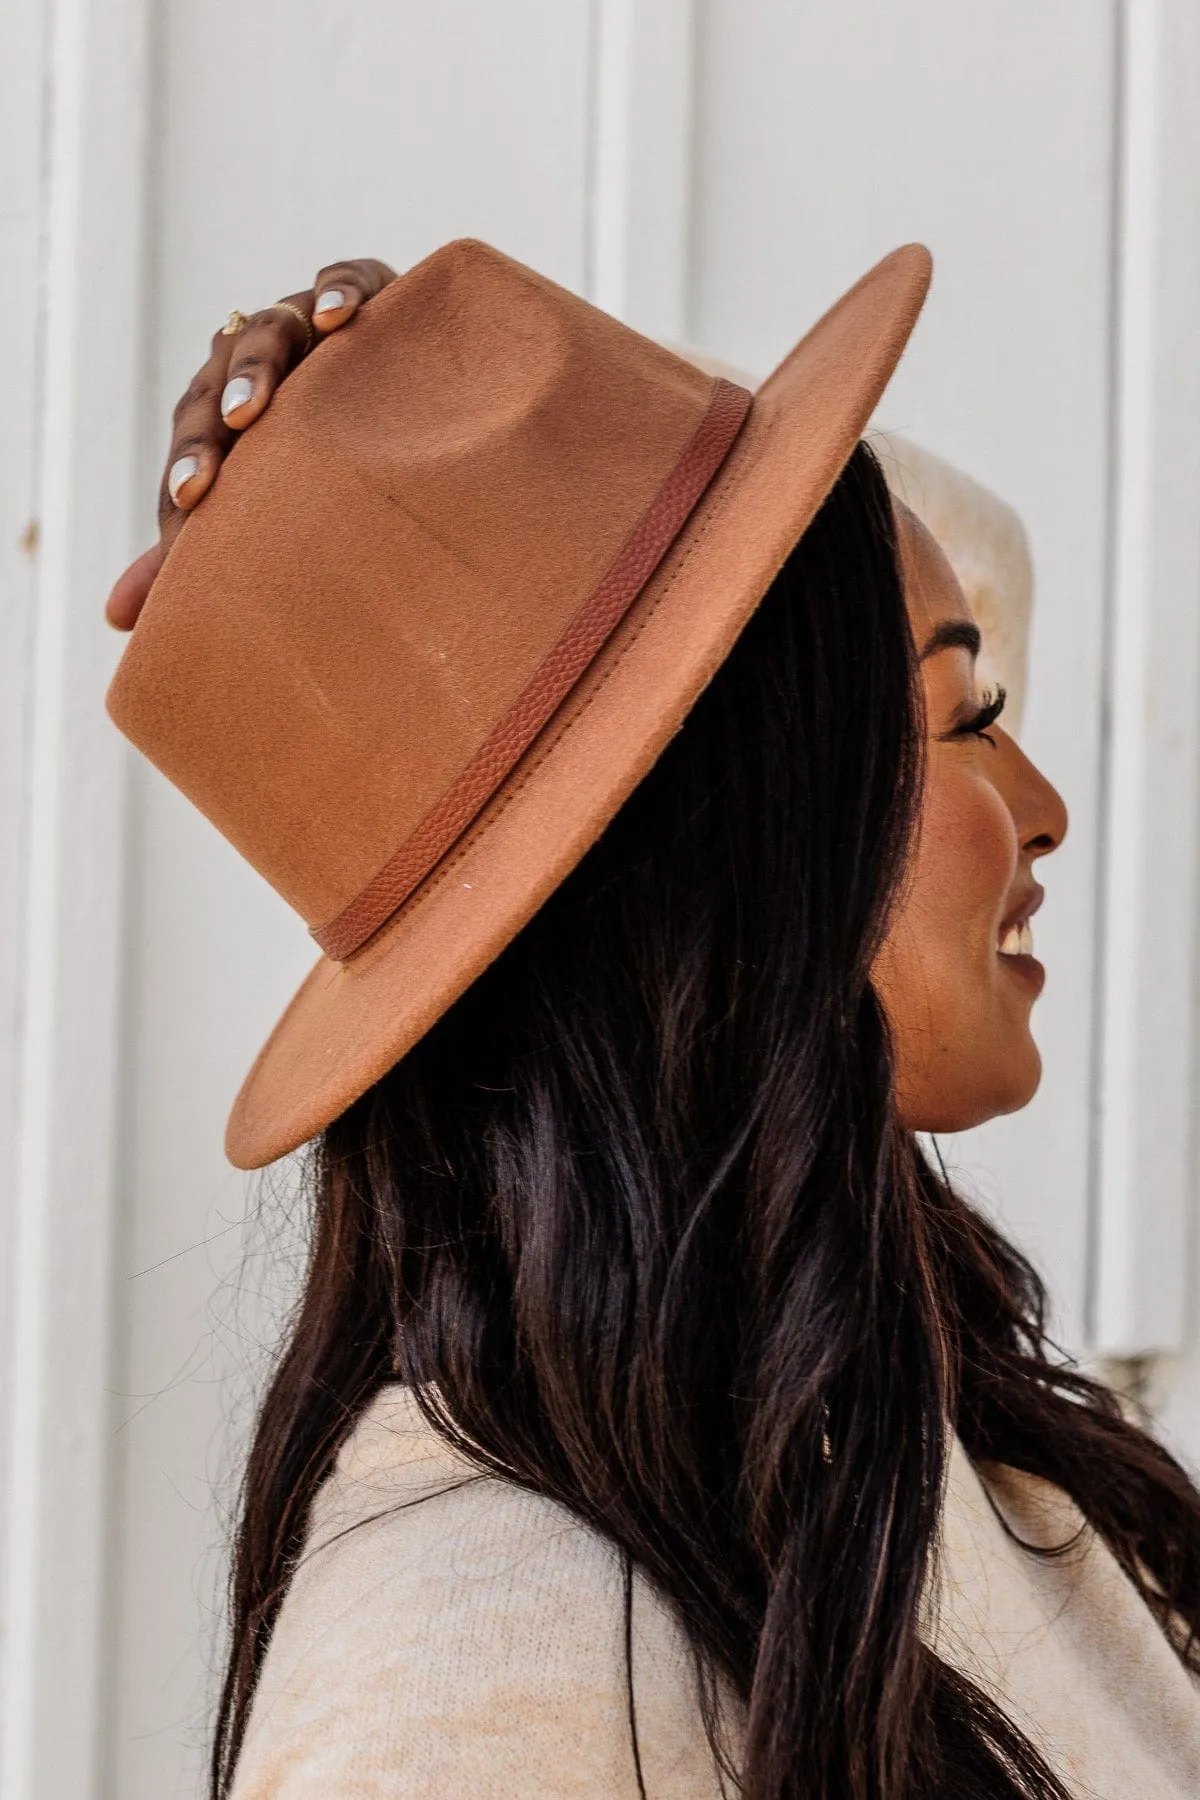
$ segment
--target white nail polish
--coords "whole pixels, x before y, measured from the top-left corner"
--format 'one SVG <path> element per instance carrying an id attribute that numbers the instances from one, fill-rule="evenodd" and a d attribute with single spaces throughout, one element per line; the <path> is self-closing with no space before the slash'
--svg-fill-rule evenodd
<path id="1" fill-rule="evenodd" d="M 199 472 L 199 460 L 194 456 L 188 455 L 177 459 L 171 466 L 167 478 L 168 491 L 173 504 L 177 502 L 179 491 Z"/>
<path id="2" fill-rule="evenodd" d="M 245 405 L 252 398 L 254 390 L 252 381 L 245 377 L 237 377 L 227 383 L 221 397 L 221 415 L 226 418 L 233 412 Z"/>
<path id="3" fill-rule="evenodd" d="M 339 310 L 346 305 L 344 292 L 337 288 L 324 291 L 318 298 L 314 308 L 314 316 L 333 310 Z"/>

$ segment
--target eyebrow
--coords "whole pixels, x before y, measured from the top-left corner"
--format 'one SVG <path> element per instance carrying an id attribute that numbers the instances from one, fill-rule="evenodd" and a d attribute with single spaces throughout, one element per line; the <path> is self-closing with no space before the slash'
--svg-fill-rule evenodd
<path id="1" fill-rule="evenodd" d="M 978 657 L 982 643 L 980 630 L 974 623 L 966 620 L 944 620 L 935 626 L 920 653 L 920 661 L 924 660 L 941 651 L 951 649 L 965 649 L 972 657 Z"/>

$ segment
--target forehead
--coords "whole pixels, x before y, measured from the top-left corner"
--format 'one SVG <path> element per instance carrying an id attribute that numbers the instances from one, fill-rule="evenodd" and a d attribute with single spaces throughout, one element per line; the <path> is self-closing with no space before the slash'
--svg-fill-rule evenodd
<path id="1" fill-rule="evenodd" d="M 894 503 L 905 597 L 914 637 L 919 646 L 937 623 L 949 620 L 972 620 L 972 615 L 960 585 L 945 555 L 928 529 L 904 503 L 896 499 Z"/>

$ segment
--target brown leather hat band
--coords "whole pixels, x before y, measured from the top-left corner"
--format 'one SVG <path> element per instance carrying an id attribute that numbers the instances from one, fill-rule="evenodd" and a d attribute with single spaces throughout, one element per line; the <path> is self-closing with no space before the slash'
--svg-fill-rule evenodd
<path id="1" fill-rule="evenodd" d="M 682 454 L 601 579 L 513 703 L 449 789 L 381 869 L 332 921 L 311 929 L 311 936 L 329 958 L 343 962 L 364 946 L 409 897 L 485 805 L 595 657 L 662 560 L 733 445 L 752 403 L 749 391 L 718 378 L 707 411 Z"/>

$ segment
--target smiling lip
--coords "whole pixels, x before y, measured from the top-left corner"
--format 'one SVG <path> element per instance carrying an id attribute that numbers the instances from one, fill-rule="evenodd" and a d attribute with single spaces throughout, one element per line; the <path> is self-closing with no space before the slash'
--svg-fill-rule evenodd
<path id="1" fill-rule="evenodd" d="M 1000 960 L 1024 982 L 1033 988 L 1036 997 L 1043 989 L 1046 977 L 1044 965 L 1032 954 L 1032 934 L 1030 922 L 1044 900 L 1044 890 L 1036 882 L 1005 917 L 999 928 L 997 936 L 997 953 Z"/>
<path id="2" fill-rule="evenodd" d="M 1002 955 L 997 959 L 1019 979 L 1033 988 L 1035 998 L 1041 993 L 1045 985 L 1046 977 L 1046 969 L 1042 962 L 1029 953 Z"/>
<path id="3" fill-rule="evenodd" d="M 998 944 L 1011 929 L 1019 929 L 1028 924 L 1043 902 L 1046 893 L 1040 884 L 1034 883 L 1025 893 L 1019 902 L 1006 914 L 999 927 Z"/>

